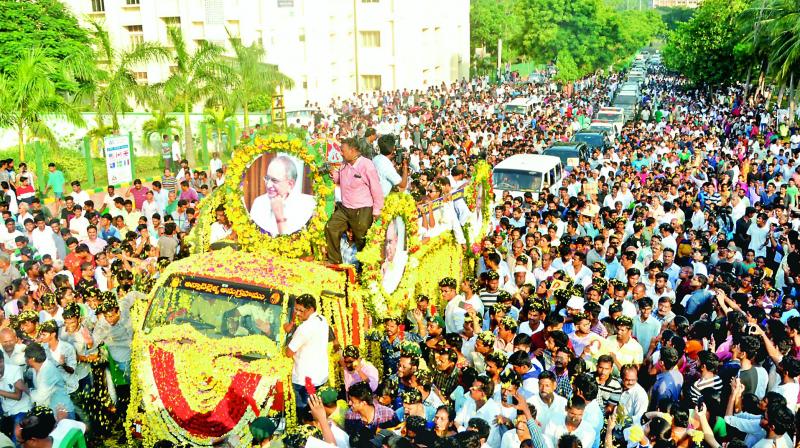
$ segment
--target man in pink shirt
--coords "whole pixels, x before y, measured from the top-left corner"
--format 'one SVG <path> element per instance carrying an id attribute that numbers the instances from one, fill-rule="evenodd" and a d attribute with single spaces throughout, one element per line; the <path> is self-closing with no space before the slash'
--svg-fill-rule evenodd
<path id="1" fill-rule="evenodd" d="M 379 374 L 377 368 L 366 360 L 360 357 L 360 352 L 357 346 L 349 345 L 343 349 L 342 359 L 343 375 L 345 390 L 348 390 L 351 385 L 360 382 L 368 382 L 371 389 L 374 393 L 377 389 L 379 381 Z"/>
<path id="2" fill-rule="evenodd" d="M 342 264 L 342 257 L 340 249 L 341 236 L 348 228 L 352 230 L 357 249 L 362 250 L 365 244 L 365 236 L 374 219 L 380 215 L 384 200 L 377 171 L 371 160 L 361 156 L 361 150 L 359 145 L 366 144 L 354 138 L 343 140 L 341 149 L 343 158 L 345 162 L 342 167 L 333 171 L 332 175 L 334 182 L 340 186 L 341 200 L 326 226 L 327 261 L 332 264 Z"/>

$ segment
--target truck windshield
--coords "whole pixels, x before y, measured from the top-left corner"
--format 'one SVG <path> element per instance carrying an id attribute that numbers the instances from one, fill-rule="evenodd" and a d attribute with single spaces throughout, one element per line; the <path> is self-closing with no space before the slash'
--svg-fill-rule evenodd
<path id="1" fill-rule="evenodd" d="M 493 173 L 493 181 L 496 188 L 509 191 L 523 191 L 539 192 L 542 187 L 542 173 L 533 171 L 528 171 L 505 169 L 495 169 Z"/>
<path id="2" fill-rule="evenodd" d="M 174 275 L 156 291 L 144 322 L 143 330 L 146 335 L 155 328 L 170 325 L 190 324 L 199 332 L 210 338 L 239 337 L 254 335 L 264 335 L 278 343 L 281 330 L 281 315 L 283 301 L 289 299 L 291 304 L 293 297 L 287 298 L 282 291 L 244 284 L 238 284 L 212 279 Z"/>
<path id="3" fill-rule="evenodd" d="M 613 122 L 622 120 L 622 117 L 620 113 L 616 112 L 599 112 L 596 117 L 597 120 Z"/>
<path id="4" fill-rule="evenodd" d="M 527 109 L 525 106 L 521 105 L 513 105 L 509 104 L 504 106 L 504 108 L 507 113 L 525 114 Z"/>
<path id="5" fill-rule="evenodd" d="M 637 100 L 636 96 L 632 95 L 619 95 L 615 100 L 615 104 L 626 104 L 624 105 L 634 104 L 638 101 Z"/>
<path id="6" fill-rule="evenodd" d="M 602 134 L 588 133 L 579 133 L 574 135 L 574 140 L 580 142 L 586 143 L 590 148 L 600 147 L 604 145 L 604 139 Z"/>

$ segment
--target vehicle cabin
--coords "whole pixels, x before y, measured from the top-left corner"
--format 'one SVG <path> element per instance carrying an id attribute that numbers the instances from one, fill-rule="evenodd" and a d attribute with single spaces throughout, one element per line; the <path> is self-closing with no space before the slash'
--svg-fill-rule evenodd
<path id="1" fill-rule="evenodd" d="M 509 114 L 514 114 L 527 115 L 533 112 L 533 109 L 535 105 L 534 99 L 526 97 L 520 97 L 514 99 L 503 106 L 504 111 Z"/>
<path id="2" fill-rule="evenodd" d="M 554 156 L 531 154 L 518 154 L 505 159 L 493 168 L 493 182 L 497 199 L 502 198 L 504 192 L 508 191 L 514 196 L 521 196 L 527 192 L 531 192 L 535 200 L 539 199 L 539 194 L 556 193 L 564 175 L 561 159 Z"/>
<path id="3" fill-rule="evenodd" d="M 544 150 L 542 154 L 547 155 L 555 156 L 560 159 L 565 170 L 570 170 L 577 166 L 582 161 L 589 161 L 590 155 L 589 146 L 582 142 L 556 142 Z"/>
<path id="4" fill-rule="evenodd" d="M 606 131 L 599 129 L 592 130 L 588 129 L 585 129 L 578 132 L 573 135 L 571 141 L 585 143 L 591 152 L 597 149 L 604 151 L 611 146 L 611 141 Z"/>

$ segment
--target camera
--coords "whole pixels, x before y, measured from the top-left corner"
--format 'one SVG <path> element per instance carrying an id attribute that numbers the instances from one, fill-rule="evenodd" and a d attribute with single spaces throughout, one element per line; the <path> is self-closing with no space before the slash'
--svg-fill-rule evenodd
<path id="1" fill-rule="evenodd" d="M 401 166 L 406 156 L 402 148 L 395 148 L 394 161 L 395 165 L 400 166 Z"/>

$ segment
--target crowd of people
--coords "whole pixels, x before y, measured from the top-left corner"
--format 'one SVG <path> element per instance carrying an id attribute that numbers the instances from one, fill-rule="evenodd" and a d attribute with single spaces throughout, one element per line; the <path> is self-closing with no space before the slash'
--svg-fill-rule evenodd
<path id="1" fill-rule="evenodd" d="M 287 430 L 281 441 L 286 446 L 389 447 L 554 448 L 727 446 L 753 448 L 794 446 L 798 423 L 800 315 L 796 307 L 800 269 L 800 209 L 796 200 L 800 178 L 800 133 L 788 118 L 764 109 L 765 99 L 738 85 L 712 90 L 695 89 L 680 77 L 653 66 L 642 88 L 641 113 L 619 130 L 608 148 L 599 148 L 566 175 L 556 194 L 501 195 L 494 204 L 490 234 L 482 238 L 475 275 L 439 280 L 439 297 L 416 296 L 403 318 L 387 318 L 369 335 L 372 343 L 327 354 L 340 360 L 344 381 L 339 391 L 324 386 L 313 395 L 302 385 L 304 371 L 317 387 L 334 374 L 295 357 L 295 377 L 300 427 Z M 347 168 L 366 180 L 353 205 L 328 232 L 329 262 L 339 234 L 349 228 L 357 247 L 387 191 L 409 191 L 421 203 L 421 232 L 426 232 L 426 204 L 439 200 L 436 210 L 450 210 L 433 218 L 458 237 L 463 205 L 449 196 L 481 159 L 494 163 L 516 153 L 537 153 L 554 142 L 565 141 L 612 98 L 625 74 L 586 78 L 570 94 L 549 83 L 526 83 L 511 76 L 498 86 L 479 78 L 417 91 L 376 92 L 334 102 L 316 117 L 315 130 L 342 138 Z M 539 98 L 532 114 L 507 114 L 502 105 L 519 95 Z M 270 447 L 279 438 L 271 431 L 256 431 L 254 442 Z M 347 218 L 362 207 L 370 211 L 360 224 Z M 300 329 L 318 313 L 306 307 Z M 327 332 L 317 329 L 317 347 L 327 342 Z M 304 349 L 296 342 L 292 355 Z"/>
<path id="2" fill-rule="evenodd" d="M 327 324 L 309 295 L 298 301 L 285 355 L 293 358 L 298 425 L 280 430 L 270 418 L 258 418 L 249 426 L 255 445 L 386 447 L 553 448 L 731 446 L 785 448 L 795 441 L 800 369 L 800 314 L 796 307 L 800 278 L 798 183 L 800 179 L 800 132 L 788 120 L 764 109 L 764 100 L 739 86 L 700 91 L 679 77 L 652 66 L 644 84 L 640 115 L 624 125 L 607 148 L 601 148 L 568 172 L 555 194 L 496 197 L 489 233 L 479 242 L 475 273 L 439 279 L 439 297 L 415 296 L 404 318 L 387 318 L 370 331 L 370 342 L 329 354 Z M 0 324 L 0 404 L 2 411 L 0 446 L 36 446 L 43 439 L 57 444 L 77 431 L 99 447 L 110 437 L 123 439 L 130 380 L 131 308 L 163 266 L 187 253 L 183 238 L 194 224 L 197 203 L 225 181 L 225 166 L 216 154 L 208 174 L 176 160 L 181 148 L 165 137 L 164 156 L 170 162 L 161 179 L 91 197 L 76 180 L 67 185 L 62 172 L 51 163 L 44 193 L 34 191 L 33 173 L 13 160 L 0 161 L 0 209 L 5 225 L 0 231 L 0 291 L 5 293 Z M 448 232 L 465 245 L 466 203 L 450 196 L 470 177 L 479 159 L 494 164 L 514 154 L 540 152 L 554 142 L 566 140 L 611 99 L 624 74 L 589 76 L 567 91 L 550 82 L 529 83 L 510 73 L 499 85 L 479 77 L 417 91 L 375 92 L 333 102 L 316 116 L 308 137 L 331 136 L 342 141 L 343 165 L 332 172 L 340 202 L 326 229 L 328 262 L 351 263 L 389 191 L 408 191 L 420 204 L 420 236 L 423 240 Z M 237 238 L 222 208 L 211 228 L 211 243 Z M 537 107 L 529 114 L 506 113 L 502 106 L 516 96 L 537 97 Z M 344 375 L 341 391 L 325 386 L 330 375 L 322 357 L 337 357 Z"/>

